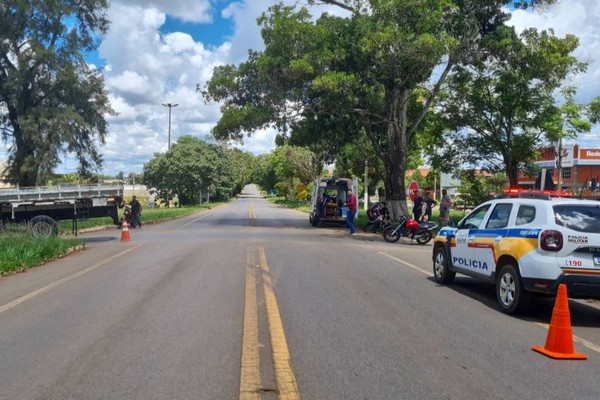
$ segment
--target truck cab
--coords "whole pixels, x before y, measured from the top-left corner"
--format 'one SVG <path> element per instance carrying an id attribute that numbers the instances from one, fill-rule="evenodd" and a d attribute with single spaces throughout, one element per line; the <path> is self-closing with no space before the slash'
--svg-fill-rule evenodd
<path id="1" fill-rule="evenodd" d="M 311 211 L 309 215 L 309 222 L 314 226 L 321 226 L 325 223 L 346 223 L 347 209 L 344 205 L 347 201 L 347 190 L 351 189 L 356 196 L 359 182 L 355 179 L 332 177 L 323 177 L 316 180 L 311 202 Z"/>

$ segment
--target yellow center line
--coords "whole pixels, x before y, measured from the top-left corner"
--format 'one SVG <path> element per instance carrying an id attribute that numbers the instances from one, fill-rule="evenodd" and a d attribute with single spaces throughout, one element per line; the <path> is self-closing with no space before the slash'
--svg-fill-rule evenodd
<path id="1" fill-rule="evenodd" d="M 253 199 L 250 199 L 248 214 L 248 218 L 252 220 L 252 219 L 256 219 L 256 215 L 253 202 Z"/>
<path id="2" fill-rule="evenodd" d="M 248 248 L 246 271 L 246 279 L 245 300 L 241 365 L 240 388 L 239 400 L 258 400 L 261 398 L 260 393 L 260 378 L 258 330 L 257 303 L 253 253 Z"/>
<path id="3" fill-rule="evenodd" d="M 295 377 L 292 369 L 290 357 L 282 321 L 273 288 L 268 265 L 266 259 L 264 248 L 258 248 L 263 278 L 263 284 L 271 344 L 275 374 L 278 391 L 278 398 L 281 400 L 293 400 L 300 399 L 300 396 Z"/>
<path id="4" fill-rule="evenodd" d="M 125 250 L 99 262 L 88 267 L 78 272 L 57 281 L 19 298 L 5 305 L 0 307 L 0 313 L 8 310 L 24 302 L 44 293 L 57 287 L 65 283 L 75 279 L 97 268 L 110 262 L 119 257 L 136 249 L 142 245 L 136 245 L 135 247 L 131 247 Z"/>

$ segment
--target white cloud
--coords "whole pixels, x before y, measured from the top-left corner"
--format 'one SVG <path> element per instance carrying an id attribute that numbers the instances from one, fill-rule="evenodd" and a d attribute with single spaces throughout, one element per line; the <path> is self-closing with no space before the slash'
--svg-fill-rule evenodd
<path id="1" fill-rule="evenodd" d="M 587 72 L 573 77 L 570 83 L 578 88 L 577 101 L 585 103 L 600 95 L 600 32 L 599 28 L 600 14 L 600 3 L 596 0 L 577 0 L 575 1 L 560 1 L 554 7 L 546 9 L 539 13 L 519 10 L 512 13 L 511 22 L 519 32 L 529 27 L 534 27 L 540 29 L 553 29 L 556 35 L 562 37 L 568 34 L 572 34 L 580 38 L 580 46 L 574 54 L 581 60 L 589 63 Z M 596 125 L 590 133 L 579 135 L 577 142 L 581 145 L 587 147 L 600 147 L 600 126 Z"/>
<path id="2" fill-rule="evenodd" d="M 108 118 L 110 131 L 102 151 L 105 161 L 103 172 L 108 174 L 141 172 L 144 163 L 153 158 L 155 152 L 163 152 L 167 150 L 168 110 L 161 103 L 179 103 L 178 107 L 172 109 L 171 141 L 176 141 L 180 136 L 189 134 L 201 137 L 208 135 L 220 116 L 219 104 L 205 104 L 201 94 L 196 92 L 196 84 L 203 86 L 211 76 L 214 66 L 229 63 L 238 63 L 246 59 L 249 49 L 262 50 L 263 44 L 256 18 L 276 2 L 269 0 L 240 0 L 227 5 L 220 16 L 230 20 L 234 27 L 233 33 L 217 46 L 194 40 L 193 36 L 185 32 L 160 33 L 168 15 L 186 22 L 210 24 L 216 10 L 210 6 L 224 3 L 217 0 L 113 0 L 109 9 L 110 29 L 99 49 L 100 56 L 107 62 L 103 71 L 112 106 L 119 114 Z M 511 22 L 520 30 L 532 26 L 544 29 L 552 27 L 558 36 L 573 33 L 582 39 L 578 56 L 592 60 L 587 73 L 575 78 L 574 82 L 580 89 L 580 97 L 584 102 L 600 94 L 600 63 L 595 59 L 600 53 L 600 36 L 598 26 L 600 19 L 600 4 L 593 0 L 562 1 L 550 11 L 543 14 L 515 11 Z M 274 146 L 275 130 L 267 129 L 255 133 L 249 138 L 245 138 L 243 148 L 256 154 L 268 153 Z M 310 10 L 315 14 L 324 11 L 339 15 L 348 14 L 337 7 L 324 6 Z M 580 136 L 600 147 L 600 131 L 592 134 Z M 58 172 L 72 172 L 76 167 L 66 163 Z M 287 5 L 297 0 L 286 0 Z"/>

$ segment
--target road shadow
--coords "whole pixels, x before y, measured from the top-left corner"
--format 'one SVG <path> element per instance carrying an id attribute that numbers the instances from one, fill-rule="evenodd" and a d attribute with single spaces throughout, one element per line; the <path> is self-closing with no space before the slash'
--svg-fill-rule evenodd
<path id="1" fill-rule="evenodd" d="M 100 237 L 79 237 L 82 242 L 87 243 L 100 243 L 105 242 L 114 241 L 118 239 L 117 237 L 111 237 L 104 236 Z"/>
<path id="2" fill-rule="evenodd" d="M 433 277 L 426 278 L 440 287 L 446 287 L 483 304 L 501 314 L 502 312 L 497 302 L 494 285 L 490 283 L 480 281 L 474 278 L 457 276 L 455 280 L 451 285 L 441 285 L 436 283 Z M 600 302 L 594 303 L 594 300 L 588 300 L 589 304 L 584 300 L 579 300 L 569 299 L 569 308 L 571 319 L 571 325 L 581 327 L 596 327 L 600 328 Z M 555 296 L 535 296 L 531 309 L 513 317 L 527 321 L 545 323 L 549 323 L 551 319 L 554 308 Z"/>

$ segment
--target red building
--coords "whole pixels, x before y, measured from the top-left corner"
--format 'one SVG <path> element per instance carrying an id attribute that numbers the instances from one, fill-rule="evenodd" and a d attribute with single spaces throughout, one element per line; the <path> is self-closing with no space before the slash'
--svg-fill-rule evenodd
<path id="1" fill-rule="evenodd" d="M 581 148 L 577 145 L 563 147 L 563 156 L 561 161 L 562 169 L 562 180 L 561 184 L 563 189 L 571 189 L 580 190 L 584 188 L 583 196 L 600 196 L 600 148 Z M 552 178 L 555 184 L 559 183 L 558 173 L 556 152 L 554 148 L 547 148 L 542 151 L 542 157 L 534 163 L 542 168 L 552 172 Z M 533 188 L 536 179 L 523 176 L 519 177 L 519 185 L 524 188 Z M 591 191 L 593 182 L 596 182 L 595 192 Z"/>

